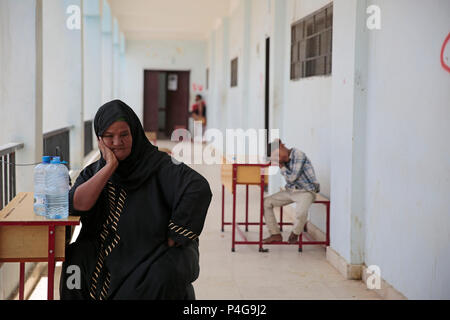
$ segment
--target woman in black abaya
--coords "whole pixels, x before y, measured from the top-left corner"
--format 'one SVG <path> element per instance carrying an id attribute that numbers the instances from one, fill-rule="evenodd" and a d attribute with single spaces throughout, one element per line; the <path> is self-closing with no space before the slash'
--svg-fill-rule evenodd
<path id="1" fill-rule="evenodd" d="M 160 151 L 149 142 L 138 118 L 131 108 L 121 101 L 116 100 L 103 105 L 98 111 L 94 120 L 94 127 L 98 140 L 101 158 L 83 170 L 69 193 L 70 214 L 81 216 L 82 228 L 76 242 L 67 247 L 60 282 L 60 299 L 195 299 L 192 283 L 199 276 L 199 263 L 198 240 L 212 196 L 209 185 L 205 178 L 184 164 L 173 164 L 171 157 Z M 82 277 L 78 287 L 74 281 L 75 269 L 68 266 L 78 266 Z"/>

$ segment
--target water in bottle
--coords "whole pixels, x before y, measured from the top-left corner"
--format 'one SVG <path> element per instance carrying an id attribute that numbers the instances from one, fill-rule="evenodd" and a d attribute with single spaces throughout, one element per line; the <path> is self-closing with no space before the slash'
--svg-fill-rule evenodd
<path id="1" fill-rule="evenodd" d="M 45 190 L 46 194 L 46 201 L 47 217 L 51 219 L 60 219 L 68 217 L 68 202 L 69 180 L 69 173 L 67 167 L 60 162 L 60 157 L 54 157 L 50 164 L 46 168 Z"/>
<path id="2" fill-rule="evenodd" d="M 50 164 L 51 157 L 48 156 L 44 156 L 41 163 L 36 166 L 34 170 L 34 212 L 38 215 L 42 216 L 46 216 L 46 208 L 45 201 L 46 203 L 45 188 L 45 171 L 46 167 Z"/>

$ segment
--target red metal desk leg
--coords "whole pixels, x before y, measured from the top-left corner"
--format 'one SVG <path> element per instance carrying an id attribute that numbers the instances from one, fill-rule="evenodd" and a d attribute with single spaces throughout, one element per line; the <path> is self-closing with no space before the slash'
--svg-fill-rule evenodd
<path id="1" fill-rule="evenodd" d="M 236 187 L 237 171 L 237 167 L 234 163 L 233 165 L 233 179 L 232 184 L 233 202 L 233 206 L 232 211 L 233 209 L 232 226 L 232 252 L 235 252 L 235 243 L 236 223 Z"/>
<path id="2" fill-rule="evenodd" d="M 303 246 L 303 233 L 304 232 L 300 233 L 299 238 L 299 252 L 302 252 Z"/>
<path id="3" fill-rule="evenodd" d="M 24 292 L 25 274 L 25 264 L 24 262 L 20 262 L 20 274 L 19 291 L 19 300 L 24 300 Z"/>
<path id="4" fill-rule="evenodd" d="M 284 207 L 280 206 L 280 231 L 283 231 L 283 208 Z"/>
<path id="5" fill-rule="evenodd" d="M 224 205 L 225 199 L 224 201 L 225 193 L 225 188 L 223 184 L 222 185 L 222 218 L 221 231 L 224 232 L 224 221 L 225 217 L 224 212 Z"/>
<path id="6" fill-rule="evenodd" d="M 246 233 L 248 230 L 248 199 L 249 185 L 246 185 L 246 219 L 245 223 L 246 229 Z"/>
<path id="7" fill-rule="evenodd" d="M 326 222 L 326 245 L 329 246 L 330 244 L 330 204 L 329 201 L 326 205 L 326 211 L 327 209 L 326 215 L 327 213 Z"/>
<path id="8" fill-rule="evenodd" d="M 265 183 L 264 176 L 264 168 L 260 168 L 260 178 L 261 176 L 260 185 L 260 211 L 259 240 L 259 252 L 264 252 L 263 245 L 263 228 L 264 208 L 264 188 L 265 186 L 264 181 Z"/>
<path id="9" fill-rule="evenodd" d="M 49 225 L 48 246 L 49 251 L 48 254 L 48 300 L 53 300 L 54 296 L 54 282 L 55 260 L 55 226 L 53 225 Z"/>

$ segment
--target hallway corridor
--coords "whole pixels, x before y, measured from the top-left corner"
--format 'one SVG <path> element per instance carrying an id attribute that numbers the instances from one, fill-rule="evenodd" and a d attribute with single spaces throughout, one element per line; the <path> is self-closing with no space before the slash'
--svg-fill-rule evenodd
<path id="1" fill-rule="evenodd" d="M 305 246 L 302 253 L 298 253 L 296 246 L 269 246 L 269 253 L 259 253 L 257 246 L 238 245 L 235 252 L 231 253 L 231 227 L 226 225 L 224 233 L 220 231 L 221 204 L 220 165 L 190 165 L 207 179 L 213 193 L 213 197 L 206 220 L 204 229 L 200 237 L 200 276 L 194 284 L 197 300 L 254 300 L 275 299 L 292 300 L 315 299 L 343 299 L 347 300 L 364 299 L 381 299 L 377 293 L 366 288 L 362 281 L 354 280 L 347 280 L 332 266 L 326 260 L 325 248 L 321 246 Z M 259 189 L 255 187 L 249 189 L 249 214 L 250 220 L 256 221 L 259 211 Z M 47 287 L 47 279 L 45 274 L 31 296 L 30 300 L 46 299 Z M 245 190 L 242 186 L 238 188 L 237 205 L 237 213 L 243 213 L 245 209 Z M 231 195 L 226 193 L 225 219 L 229 220 L 231 215 Z M 172 149 L 175 143 L 170 141 L 158 141 L 158 147 Z M 257 239 L 257 227 L 249 227 L 248 237 Z M 57 273 L 55 281 L 55 298 L 60 299 L 56 289 L 59 285 L 59 273 L 61 269 L 57 267 Z M 283 234 L 284 238 L 288 237 L 290 229 L 286 228 Z"/>

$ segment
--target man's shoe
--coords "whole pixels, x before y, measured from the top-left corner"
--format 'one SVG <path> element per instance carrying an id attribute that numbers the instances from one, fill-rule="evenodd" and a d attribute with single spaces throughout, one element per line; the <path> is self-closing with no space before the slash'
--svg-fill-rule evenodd
<path id="1" fill-rule="evenodd" d="M 271 236 L 263 240 L 264 245 L 265 244 L 268 244 L 276 242 L 280 242 L 282 241 L 282 237 L 281 234 L 274 234 L 276 235 L 271 235 Z"/>
<path id="2" fill-rule="evenodd" d="M 296 234 L 292 232 L 289 237 L 288 242 L 291 244 L 295 244 L 299 242 L 299 235 L 296 235 Z"/>

